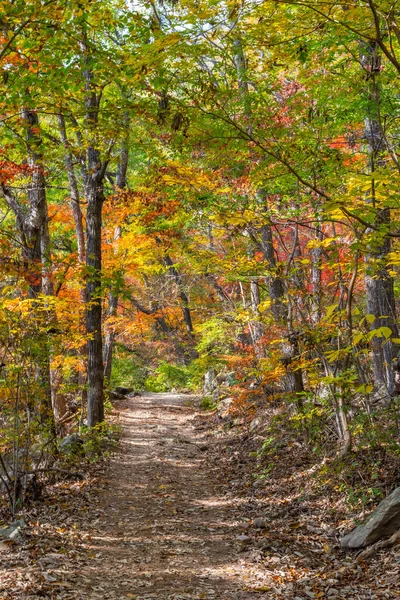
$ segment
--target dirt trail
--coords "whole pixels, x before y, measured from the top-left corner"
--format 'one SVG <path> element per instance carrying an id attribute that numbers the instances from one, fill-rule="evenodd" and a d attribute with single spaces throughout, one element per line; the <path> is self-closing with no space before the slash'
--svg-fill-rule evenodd
<path id="1" fill-rule="evenodd" d="M 142 397 L 134 398 L 123 406 L 121 416 L 123 431 L 119 452 L 111 458 L 107 478 L 94 506 L 89 510 L 94 513 L 90 526 L 90 539 L 85 540 L 86 551 L 91 556 L 74 576 L 74 595 L 76 599 L 109 599 L 164 600 L 214 599 L 248 600 L 265 596 L 246 591 L 248 572 L 237 537 L 244 533 L 237 518 L 236 509 L 222 496 L 214 475 L 207 462 L 207 448 L 201 433 L 194 428 L 195 409 L 190 404 L 190 397 L 170 394 L 149 394 Z"/>

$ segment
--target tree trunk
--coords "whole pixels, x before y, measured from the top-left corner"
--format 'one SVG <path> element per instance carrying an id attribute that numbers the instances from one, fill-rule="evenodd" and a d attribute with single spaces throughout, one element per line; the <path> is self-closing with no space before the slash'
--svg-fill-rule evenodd
<path id="1" fill-rule="evenodd" d="M 86 184 L 86 199 L 87 203 L 86 226 L 87 249 L 86 256 L 87 277 L 86 286 L 86 329 L 88 336 L 87 350 L 88 354 L 87 374 L 88 384 L 88 414 L 87 419 L 88 427 L 93 427 L 104 420 L 104 395 L 103 391 L 104 377 L 102 342 L 101 270 L 102 266 L 101 241 L 102 226 L 103 182 L 102 174 L 98 172 L 98 152 L 90 146 L 88 150 L 88 174 Z"/>
<path id="2" fill-rule="evenodd" d="M 109 383 L 112 371 L 112 366 L 113 348 L 115 340 L 115 329 L 113 324 L 112 327 L 106 328 L 106 331 L 104 343 L 104 374 L 105 380 Z M 114 318 L 117 314 L 119 296 L 116 291 L 112 291 L 109 293 L 108 316 Z M 121 227 L 119 226 L 115 228 L 114 235 L 114 241 L 117 241 L 121 236 Z"/>
<path id="3" fill-rule="evenodd" d="M 312 248 L 311 253 L 312 260 L 311 269 L 311 275 L 312 297 L 310 311 L 311 309 L 311 321 L 315 324 L 319 322 L 321 317 L 321 277 L 322 255 L 322 250 L 320 245 L 315 246 L 317 247 Z M 315 239 L 317 242 L 321 242 L 323 238 L 323 231 L 322 233 L 320 218 L 318 218 L 315 234 Z"/>
<path id="4" fill-rule="evenodd" d="M 129 119 L 126 115 L 124 119 L 125 123 L 126 135 L 123 140 L 120 155 L 120 161 L 118 167 L 115 185 L 116 185 L 117 192 L 125 188 L 127 184 L 127 173 L 129 158 Z M 113 327 L 106 331 L 104 345 L 104 376 L 107 382 L 111 381 L 113 350 L 115 339 L 115 329 Z M 109 301 L 108 314 L 111 318 L 117 316 L 118 302 L 118 291 L 111 291 L 109 295 Z M 122 236 L 122 230 L 120 226 L 117 226 L 114 231 L 114 241 L 116 241 Z"/>
<path id="5" fill-rule="evenodd" d="M 271 302 L 271 311 L 277 324 L 281 323 L 285 320 L 287 311 L 284 303 L 285 289 L 285 285 L 283 279 L 276 274 L 276 261 L 273 243 L 272 229 L 270 224 L 264 224 L 261 229 L 261 244 L 260 244 L 264 259 L 267 262 L 270 272 L 267 277 L 267 283 L 269 295 Z"/>
<path id="6" fill-rule="evenodd" d="M 295 394 L 299 410 L 302 411 L 304 386 L 302 369 L 292 369 L 291 365 L 296 360 L 299 355 L 299 345 L 296 333 L 293 329 L 293 309 L 291 300 L 288 296 L 285 303 L 285 283 L 282 277 L 277 274 L 277 264 L 273 242 L 272 226 L 266 222 L 260 229 L 260 248 L 262 252 L 269 269 L 269 273 L 267 277 L 267 283 L 271 305 L 271 310 L 276 324 L 287 331 L 287 340 L 281 344 L 282 358 L 282 362 L 287 370 L 283 382 L 283 386 L 287 392 Z M 259 200 L 263 202 L 264 210 L 268 210 L 264 191 L 260 190 L 257 195 Z M 297 239 L 295 239 L 294 252 L 296 249 Z M 304 432 L 305 439 L 308 436 L 304 430 Z"/>
<path id="7" fill-rule="evenodd" d="M 107 332 L 105 336 L 104 347 L 104 377 L 107 383 L 109 383 L 111 377 L 112 369 L 112 363 L 113 349 L 115 338 L 115 332 L 114 327 Z M 112 317 L 116 316 L 117 312 L 118 304 L 118 295 L 111 293 L 109 295 L 108 316 Z"/>
<path id="8" fill-rule="evenodd" d="M 390 208 L 381 208 L 377 206 L 374 226 L 383 232 L 372 237 L 370 248 L 365 260 L 366 266 L 366 273 L 365 277 L 367 308 L 368 314 L 374 315 L 375 319 L 370 326 L 372 331 L 383 326 L 390 328 L 393 337 L 398 337 L 393 279 L 389 273 L 388 256 L 391 249 L 391 238 L 382 231 L 389 231 L 391 218 Z M 362 42 L 361 47 L 361 65 L 365 70 L 368 83 L 369 112 L 365 120 L 365 135 L 368 144 L 369 168 L 371 173 L 385 166 L 382 154 L 386 147 L 385 135 L 380 118 L 380 91 L 377 79 L 380 72 L 381 62 L 378 44 L 374 42 Z M 396 350 L 393 343 L 375 335 L 372 339 L 372 354 L 374 385 L 376 393 L 386 396 L 394 393 L 393 361 L 396 355 Z M 371 187 L 367 200 L 375 209 L 376 203 L 374 181 L 372 180 Z"/>
<path id="9" fill-rule="evenodd" d="M 65 162 L 67 175 L 69 183 L 71 200 L 75 227 L 78 250 L 78 261 L 82 266 L 85 262 L 85 242 L 83 222 L 83 216 L 81 208 L 79 191 L 73 161 L 73 157 L 66 132 L 65 119 L 63 115 L 59 113 L 58 118 L 59 130 L 61 139 L 65 150 Z"/>
<path id="10" fill-rule="evenodd" d="M 22 256 L 24 267 L 24 275 L 28 290 L 28 297 L 35 300 L 40 293 L 52 294 L 50 243 L 48 228 L 48 218 L 43 158 L 40 148 L 42 141 L 40 135 L 39 122 L 37 112 L 31 109 L 25 108 L 22 111 L 22 117 L 26 127 L 26 137 L 28 153 L 28 164 L 31 170 L 31 178 L 27 191 L 28 205 L 26 209 L 20 204 L 12 191 L 5 186 L 2 187 L 5 199 L 15 215 L 22 246 Z M 50 349 L 46 340 L 44 340 L 40 360 L 36 363 L 37 379 L 38 385 L 42 391 L 41 401 L 37 409 L 42 421 L 49 424 L 51 434 L 55 438 L 55 427 L 52 406 L 51 380 L 50 373 Z"/>
<path id="11" fill-rule="evenodd" d="M 102 210 L 104 199 L 104 178 L 107 162 L 102 163 L 97 145 L 96 135 L 98 126 L 98 117 L 101 95 L 97 96 L 86 33 L 83 31 L 83 38 L 80 45 L 83 55 L 85 90 L 86 122 L 88 130 L 88 138 L 86 158 L 87 166 L 85 185 L 87 207 L 86 218 L 86 266 L 87 270 L 86 291 L 86 330 L 88 337 L 87 349 L 88 355 L 87 369 L 88 391 L 87 425 L 90 429 L 104 420 L 104 370 L 103 366 L 101 280 L 102 262 L 101 242 L 102 230 Z"/>
<path id="12" fill-rule="evenodd" d="M 184 288 L 183 282 L 181 277 L 174 265 L 173 261 L 167 253 L 164 257 L 165 264 L 168 268 L 168 271 L 172 274 L 178 289 L 178 294 L 181 301 L 181 306 L 183 317 L 187 332 L 192 336 L 193 334 L 193 327 L 190 309 L 189 306 L 189 300 Z"/>
<path id="13" fill-rule="evenodd" d="M 67 134 L 64 115 L 60 113 L 58 116 L 58 123 L 60 136 L 65 152 L 64 158 L 69 185 L 71 202 L 75 227 L 78 253 L 78 262 L 79 266 L 83 271 L 86 256 L 84 228 L 79 189 L 74 164 L 73 156 Z M 86 376 L 83 372 L 79 371 L 72 377 L 72 382 L 81 392 L 81 399 L 82 413 L 83 415 L 87 402 Z M 74 353 L 79 355 L 85 365 L 87 358 L 87 344 L 85 343 Z M 86 298 L 85 282 L 82 280 L 79 291 L 81 304 L 85 306 Z M 78 124 L 75 120 L 74 125 L 80 148 L 84 145 L 80 136 Z M 86 171 L 83 166 L 81 155 L 80 158 L 80 166 L 84 180 L 86 179 Z M 83 318 L 80 323 L 80 329 L 84 330 Z"/>

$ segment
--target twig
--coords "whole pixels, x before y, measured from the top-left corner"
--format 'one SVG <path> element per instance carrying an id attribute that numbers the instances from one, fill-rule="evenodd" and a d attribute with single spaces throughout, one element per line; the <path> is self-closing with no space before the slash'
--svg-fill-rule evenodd
<path id="1" fill-rule="evenodd" d="M 9 483 L 11 484 L 12 481 L 7 469 L 7 468 L 4 462 L 2 455 L 0 453 L 0 463 L 3 469 Z"/>
<path id="2" fill-rule="evenodd" d="M 44 468 L 40 468 L 33 470 L 24 472 L 23 475 L 35 475 L 39 473 L 54 472 L 70 476 L 71 477 L 75 477 L 79 479 L 84 479 L 84 474 L 80 472 L 76 472 L 74 471 L 72 472 L 65 469 L 58 468 L 54 467 L 42 467 Z"/>
<path id="3" fill-rule="evenodd" d="M 374 555 L 378 551 L 383 548 L 391 547 L 400 541 L 400 531 L 397 531 L 389 538 L 378 542 L 373 545 L 362 552 L 357 556 L 357 560 L 368 558 Z"/>

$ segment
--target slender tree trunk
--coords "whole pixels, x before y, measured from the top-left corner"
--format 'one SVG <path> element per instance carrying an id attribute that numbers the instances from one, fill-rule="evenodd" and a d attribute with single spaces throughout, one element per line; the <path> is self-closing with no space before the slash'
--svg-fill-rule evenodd
<path id="1" fill-rule="evenodd" d="M 112 371 L 112 364 L 113 350 L 115 339 L 115 328 L 113 323 L 112 326 L 107 328 L 106 329 L 104 344 L 104 374 L 105 380 L 109 383 Z M 117 315 L 119 296 L 117 291 L 112 291 L 109 293 L 108 306 L 108 317 L 114 317 Z M 114 235 L 114 241 L 117 241 L 121 236 L 121 227 L 119 226 L 115 228 Z"/>
<path id="2" fill-rule="evenodd" d="M 321 292 L 322 294 L 321 284 L 322 250 L 320 244 L 311 250 L 312 263 L 311 266 L 311 283 L 312 289 L 311 312 L 311 319 L 314 324 L 319 323 L 321 316 Z M 323 234 L 321 226 L 320 220 L 318 217 L 315 234 L 315 239 L 317 242 L 321 242 L 323 238 Z"/>
<path id="3" fill-rule="evenodd" d="M 98 152 L 91 147 L 88 150 L 88 174 L 86 184 L 86 199 L 87 203 L 86 224 L 87 251 L 86 256 L 87 277 L 86 288 L 86 329 L 88 336 L 87 348 L 88 352 L 87 376 L 88 382 L 88 426 L 92 427 L 104 420 L 104 376 L 102 342 L 101 270 L 102 266 L 101 239 L 102 227 L 103 179 L 98 170 Z"/>
<path id="4" fill-rule="evenodd" d="M 177 270 L 171 258 L 168 254 L 164 254 L 163 261 L 174 280 L 177 287 L 179 300 L 185 326 L 190 342 L 194 343 L 194 331 L 188 297 L 186 293 L 184 283 L 180 274 Z M 193 358 L 197 358 L 198 354 L 195 348 L 191 345 L 188 352 L 186 352 L 182 349 L 180 344 L 175 342 L 174 345 L 177 351 L 177 354 L 184 364 L 188 364 Z M 157 245 L 161 245 L 161 240 L 156 238 Z"/>
<path id="5" fill-rule="evenodd" d="M 40 293 L 47 295 L 53 295 L 52 268 L 51 257 L 50 238 L 48 226 L 48 216 L 43 155 L 41 149 L 42 142 L 38 116 L 35 110 L 24 108 L 21 114 L 26 125 L 26 135 L 28 154 L 28 164 L 31 170 L 31 180 L 28 186 L 27 194 L 28 198 L 28 212 L 24 214 L 19 208 L 15 207 L 17 219 L 23 244 L 23 255 L 25 266 L 27 270 L 28 296 L 33 299 L 37 298 Z M 53 407 L 53 398 L 51 380 L 50 357 L 51 351 L 47 339 L 43 343 L 42 354 L 37 366 L 37 381 L 42 391 L 42 400 L 38 410 L 42 420 L 48 423 L 54 440 L 56 436 Z M 50 314 L 49 318 L 53 321 L 54 315 Z"/>
<path id="6" fill-rule="evenodd" d="M 127 115 L 125 117 L 125 126 L 126 134 L 123 140 L 120 155 L 120 161 L 118 167 L 115 185 L 116 185 L 117 192 L 125 188 L 127 184 L 127 174 L 129 158 L 129 119 Z M 115 328 L 113 326 L 106 331 L 104 343 L 104 375 L 106 382 L 110 381 L 112 370 L 112 365 L 113 351 L 115 339 Z M 117 316 L 118 302 L 118 291 L 111 291 L 109 297 L 108 316 L 113 317 Z M 114 231 L 114 242 L 121 238 L 122 232 L 121 226 L 117 226 Z"/>
<path id="7" fill-rule="evenodd" d="M 64 116 L 59 113 L 58 118 L 59 130 L 61 139 L 65 150 L 65 159 L 66 171 L 69 183 L 71 200 L 75 227 L 78 250 L 78 260 L 82 266 L 85 262 L 85 240 L 83 222 L 83 216 L 81 208 L 79 190 L 73 162 L 73 157 L 67 135 Z"/>
<path id="8" fill-rule="evenodd" d="M 283 385 L 286 391 L 295 395 L 299 411 L 303 411 L 303 403 L 304 383 L 302 370 L 297 368 L 293 369 L 292 365 L 299 356 L 300 352 L 298 338 L 293 328 L 293 307 L 290 297 L 286 297 L 285 284 L 284 279 L 277 274 L 277 264 L 273 242 L 272 226 L 266 222 L 261 228 L 259 232 L 260 236 L 260 247 L 262 251 L 264 259 L 268 265 L 269 273 L 267 277 L 267 283 L 271 305 L 271 310 L 276 324 L 288 333 L 286 336 L 287 340 L 281 344 L 282 362 L 286 369 L 286 373 L 283 381 Z M 265 194 L 261 189 L 258 193 L 259 201 L 263 202 L 264 210 L 267 211 L 267 206 Z M 307 432 L 304 428 L 303 432 L 305 440 L 307 439 Z M 294 252 L 296 252 L 297 238 L 295 238 Z"/>
<path id="9" fill-rule="evenodd" d="M 104 347 L 104 377 L 107 383 L 109 383 L 111 377 L 112 369 L 112 363 L 113 349 L 115 338 L 115 333 L 114 326 L 105 334 Z M 118 307 L 118 295 L 111 293 L 109 295 L 108 316 L 112 317 L 116 316 Z"/>
<path id="10" fill-rule="evenodd" d="M 391 238 L 383 233 L 378 236 L 372 236 L 369 252 L 366 257 L 366 273 L 365 277 L 367 308 L 368 314 L 374 315 L 375 319 L 370 326 L 372 331 L 383 326 L 388 327 L 392 332 L 393 337 L 398 337 L 393 279 L 389 273 L 388 256 L 391 249 Z M 381 68 L 381 60 L 378 44 L 374 42 L 362 42 L 361 64 L 365 70 L 368 81 L 369 112 L 365 121 L 365 136 L 368 142 L 369 168 L 371 173 L 385 166 L 382 156 L 386 146 L 385 136 L 380 117 L 380 93 L 378 78 Z M 392 395 L 394 391 L 393 362 L 396 355 L 396 350 L 393 343 L 375 335 L 372 339 L 372 355 L 374 382 L 375 391 L 383 396 Z M 367 201 L 376 209 L 375 227 L 382 228 L 382 232 L 389 229 L 391 220 L 390 209 L 376 206 L 375 188 L 373 179 Z"/>
<path id="11" fill-rule="evenodd" d="M 193 334 L 193 327 L 190 308 L 189 307 L 189 300 L 185 290 L 183 282 L 181 277 L 174 265 L 173 261 L 168 254 L 164 254 L 164 262 L 173 277 L 178 289 L 178 293 L 181 303 L 181 308 L 186 329 L 188 333 L 192 336 Z"/>
<path id="12" fill-rule="evenodd" d="M 73 214 L 78 253 L 78 262 L 79 266 L 83 271 L 86 255 L 84 225 L 78 183 L 75 170 L 74 159 L 67 133 L 64 115 L 60 113 L 58 116 L 58 123 L 60 136 L 65 152 L 65 157 L 64 157 L 70 192 L 71 203 Z M 81 398 L 82 416 L 86 408 L 87 402 L 86 375 L 80 371 L 73 376 L 73 382 L 81 391 Z M 76 352 L 80 357 L 84 365 L 87 361 L 87 345 L 85 342 Z M 80 286 L 80 301 L 84 307 L 86 300 L 86 293 L 84 279 Z M 74 124 L 80 148 L 83 146 L 83 140 L 81 139 L 77 122 L 75 120 Z M 82 157 L 80 154 L 80 167 L 82 172 L 83 180 L 86 180 L 86 170 L 83 164 Z M 80 329 L 84 330 L 85 326 L 83 317 L 80 323 Z"/>
<path id="13" fill-rule="evenodd" d="M 277 324 L 282 324 L 286 317 L 287 309 L 284 304 L 285 290 L 285 285 L 283 279 L 276 274 L 277 267 L 273 242 L 272 226 L 266 222 L 260 229 L 261 240 L 260 245 L 264 258 L 269 268 L 270 272 L 267 277 L 267 283 L 269 295 L 271 302 L 271 311 Z M 259 196 L 262 194 L 259 191 Z"/>

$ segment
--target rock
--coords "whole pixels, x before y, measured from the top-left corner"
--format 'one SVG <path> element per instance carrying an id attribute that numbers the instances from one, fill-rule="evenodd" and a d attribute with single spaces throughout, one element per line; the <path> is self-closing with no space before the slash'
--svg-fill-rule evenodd
<path id="1" fill-rule="evenodd" d="M 356 549 L 364 547 L 374 543 L 382 538 L 390 536 L 400 528 L 400 487 L 398 487 L 386 498 L 379 504 L 375 511 L 374 510 L 365 524 L 359 526 L 341 539 L 340 543 L 342 548 Z"/>
<path id="2" fill-rule="evenodd" d="M 16 541 L 21 539 L 20 532 L 22 528 L 26 526 L 26 522 L 22 519 L 13 522 L 9 525 L 5 527 L 0 528 L 0 538 L 13 540 Z"/>
<path id="3" fill-rule="evenodd" d="M 259 529 L 262 529 L 267 527 L 267 525 L 266 520 L 262 517 L 256 517 L 253 522 L 255 527 Z"/>
<path id="4" fill-rule="evenodd" d="M 115 386 L 114 392 L 117 394 L 125 396 L 133 392 L 134 391 L 133 388 L 130 388 L 121 386 L 117 386 L 116 388 Z"/>
<path id="5" fill-rule="evenodd" d="M 227 373 L 225 379 L 225 383 L 227 386 L 231 386 L 236 384 L 237 382 L 235 370 Z"/>
<path id="6" fill-rule="evenodd" d="M 229 387 L 233 385 L 238 382 L 237 381 L 235 375 L 235 371 L 227 372 L 225 370 L 216 375 L 215 380 L 216 385 L 221 386 Z"/>
<path id="7" fill-rule="evenodd" d="M 282 559 L 281 560 L 281 556 L 275 556 L 277 555 L 269 557 L 269 562 L 275 564 L 280 563 Z"/>
<path id="8" fill-rule="evenodd" d="M 33 502 L 40 499 L 42 495 L 43 489 L 43 485 L 35 473 L 31 473 L 24 475 L 20 478 L 21 490 L 24 501 L 25 502 L 29 501 Z"/>
<path id="9" fill-rule="evenodd" d="M 69 454 L 80 454 L 83 450 L 83 441 L 81 437 L 80 437 L 78 433 L 72 433 L 61 440 L 59 444 L 59 448 L 62 453 Z"/>
<path id="10" fill-rule="evenodd" d="M 214 369 L 210 369 L 205 373 L 204 378 L 204 394 L 207 395 L 213 392 L 216 387 L 215 377 L 215 373 Z"/>
<path id="11" fill-rule="evenodd" d="M 251 540 L 250 536 L 243 534 L 241 534 L 236 537 L 237 540 L 243 543 L 249 542 Z"/>
<path id="12" fill-rule="evenodd" d="M 218 410 L 219 416 L 223 419 L 227 419 L 231 417 L 230 412 L 230 408 L 232 404 L 234 401 L 234 399 L 230 397 L 222 399 L 219 403 Z"/>
<path id="13" fill-rule="evenodd" d="M 260 426 L 262 422 L 261 419 L 257 418 L 256 418 L 252 420 L 249 426 L 249 431 L 252 432 Z"/>
<path id="14" fill-rule="evenodd" d="M 126 398 L 126 396 L 117 392 L 114 390 L 110 390 L 109 392 L 109 396 L 111 400 L 122 400 Z"/>
<path id="15" fill-rule="evenodd" d="M 375 388 L 371 395 L 370 401 L 374 407 L 379 407 L 379 406 L 388 408 L 390 406 L 392 399 L 390 395 L 386 386 L 384 385 L 380 385 Z"/>
<path id="16" fill-rule="evenodd" d="M 257 488 L 258 487 L 263 487 L 265 484 L 265 480 L 263 479 L 257 479 L 253 482 L 252 486 Z"/>

